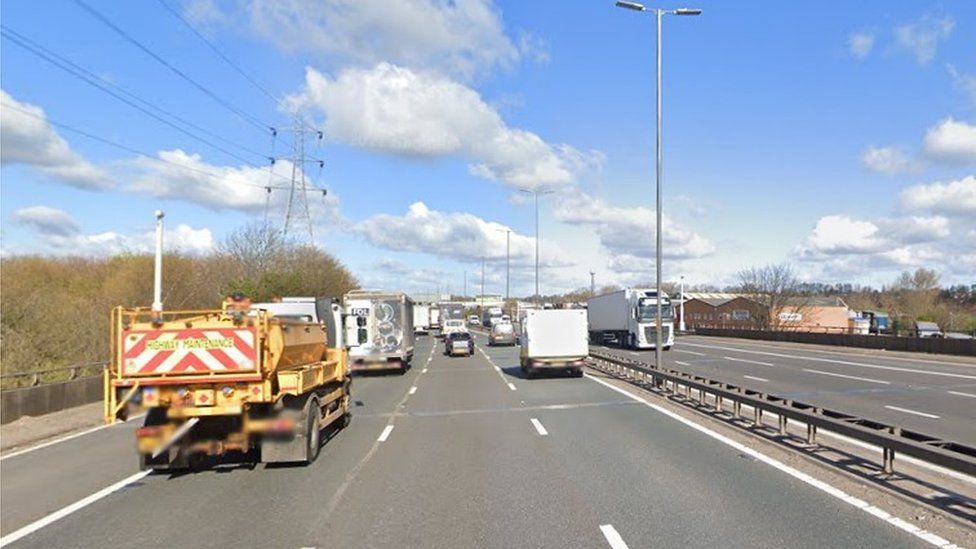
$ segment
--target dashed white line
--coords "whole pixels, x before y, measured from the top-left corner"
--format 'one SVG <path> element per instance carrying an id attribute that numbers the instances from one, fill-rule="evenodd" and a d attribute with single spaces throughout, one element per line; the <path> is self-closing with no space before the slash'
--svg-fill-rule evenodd
<path id="1" fill-rule="evenodd" d="M 676 364 L 684 366 L 690 366 L 690 364 L 686 362 L 676 360 L 675 363 Z"/>
<path id="2" fill-rule="evenodd" d="M 700 356 L 707 356 L 706 353 L 699 352 L 682 349 L 673 349 L 673 352 L 678 352 L 690 354 Z"/>
<path id="3" fill-rule="evenodd" d="M 507 384 L 509 388 L 511 391 L 515 391 L 517 390 L 516 386 L 512 383 L 511 382 L 507 382 Z"/>
<path id="4" fill-rule="evenodd" d="M 417 388 L 416 386 L 413 386 L 409 389 L 408 394 L 411 395 L 416 394 Z"/>
<path id="5" fill-rule="evenodd" d="M 531 418 L 530 420 L 533 425 L 537 431 L 539 435 L 543 436 L 547 436 L 548 432 L 537 418 Z"/>
<path id="6" fill-rule="evenodd" d="M 972 375 L 958 374 L 947 372 L 936 372 L 928 370 L 923 370 L 857 362 L 822 358 L 769 352 L 765 351 L 755 351 L 732 347 L 728 347 L 700 344 L 685 342 L 684 345 L 745 353 L 768 356 L 838 364 L 900 372 L 922 374 L 972 380 L 976 380 L 976 376 Z"/>
<path id="7" fill-rule="evenodd" d="M 376 441 L 380 442 L 385 442 L 394 428 L 394 425 L 387 425 L 384 429 Z"/>
<path id="8" fill-rule="evenodd" d="M 613 526 L 609 524 L 600 525 L 600 529 L 612 549 L 629 549 L 623 539 Z"/>
<path id="9" fill-rule="evenodd" d="M 758 381 L 762 382 L 766 382 L 770 381 L 768 379 L 754 376 L 747 375 L 743 375 L 744 378 Z"/>
<path id="10" fill-rule="evenodd" d="M 771 367 L 774 366 L 772 363 L 736 358 L 727 356 L 723 356 L 722 358 L 729 361 L 747 363 Z"/>
<path id="11" fill-rule="evenodd" d="M 887 381 L 849 375 L 804 368 L 802 371 L 817 374 L 830 376 L 861 381 L 878 384 L 888 385 L 891 383 Z"/>
<path id="12" fill-rule="evenodd" d="M 867 513 L 880 519 L 897 528 L 938 547 L 954 547 L 948 540 L 913 525 L 878 508 L 804 472 L 798 470 L 743 444 L 729 438 L 674 412 L 603 380 L 586 373 L 586 377 L 617 392 L 625 395 L 659 412 L 766 464 Z"/>
<path id="13" fill-rule="evenodd" d="M 953 395 L 967 397 L 972 398 L 976 398 L 976 394 L 967 393 L 963 392 L 955 391 L 947 391 L 948 393 Z"/>
<path id="14" fill-rule="evenodd" d="M 933 419 L 940 419 L 940 416 L 928 413 L 899 407 L 895 406 L 885 405 L 884 408 L 892 410 L 910 414 L 928 418 Z"/>
<path id="15" fill-rule="evenodd" d="M 3 547 L 37 531 L 85 507 L 115 492 L 128 485 L 141 479 L 152 472 L 147 469 L 134 474 L 78 501 L 60 509 L 9 534 L 0 539 L 0 547 Z"/>
<path id="16" fill-rule="evenodd" d="M 422 373 L 427 373 L 428 369 L 428 367 L 427 369 L 426 367 L 422 369 L 421 373 L 424 374 Z"/>

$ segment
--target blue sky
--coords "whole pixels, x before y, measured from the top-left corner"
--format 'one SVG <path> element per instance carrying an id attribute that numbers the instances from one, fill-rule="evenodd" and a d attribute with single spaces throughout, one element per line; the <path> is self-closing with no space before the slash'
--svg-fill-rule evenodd
<path id="1" fill-rule="evenodd" d="M 487 291 L 504 291 L 505 230 L 512 230 L 513 294 L 532 292 L 534 209 L 519 188 L 553 190 L 541 200 L 543 292 L 562 291 L 588 284 L 591 269 L 600 283 L 635 284 L 653 277 L 654 17 L 614 8 L 611 2 L 517 2 L 406 0 L 401 2 L 165 1 L 258 84 L 253 86 L 159 2 L 84 2 L 229 106 L 223 106 L 119 35 L 74 1 L 53 2 L 41 13 L 32 1 L 3 3 L 2 89 L 2 253 L 102 254 L 148 248 L 153 209 L 166 210 L 171 247 L 204 252 L 241 225 L 262 219 L 267 181 L 283 186 L 291 168 L 281 160 L 269 176 L 266 156 L 286 154 L 290 138 L 283 130 L 274 141 L 263 125 L 288 128 L 296 111 L 325 136 L 308 150 L 327 165 L 305 171 L 329 196 L 311 196 L 316 241 L 347 264 L 366 286 L 394 289 L 459 291 L 466 269 L 473 288 L 480 284 L 480 257 L 487 257 Z M 838 9 L 768 2 L 740 5 L 702 1 L 703 16 L 665 20 L 665 276 L 722 286 L 749 265 L 789 261 L 805 279 L 881 284 L 916 266 L 934 268 L 950 283 L 976 284 L 976 6 L 970 2 L 860 2 Z M 24 38 L 195 126 L 209 144 L 181 133 L 38 58 L 14 42 Z M 272 191 L 271 222 L 281 223 L 285 190 Z M 120 144 L 147 156 L 106 144 L 62 125 Z"/>

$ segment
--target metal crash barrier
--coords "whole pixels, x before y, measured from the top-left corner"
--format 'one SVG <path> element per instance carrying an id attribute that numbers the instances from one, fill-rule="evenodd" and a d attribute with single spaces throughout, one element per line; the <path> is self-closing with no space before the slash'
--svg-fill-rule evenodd
<path id="1" fill-rule="evenodd" d="M 821 429 L 879 447 L 882 451 L 882 471 L 887 474 L 894 473 L 895 454 L 903 454 L 925 462 L 976 477 L 976 448 L 875 421 L 746 388 L 667 368 L 659 369 L 639 361 L 591 349 L 589 366 L 639 385 L 649 385 L 655 389 L 671 395 L 681 395 L 690 400 L 696 395 L 699 407 L 708 405 L 707 396 L 711 395 L 714 412 L 724 412 L 729 404 L 733 418 L 742 418 L 742 405 L 752 408 L 752 425 L 763 426 L 763 413 L 770 413 L 778 416 L 779 435 L 787 436 L 787 421 L 791 420 L 806 425 L 806 443 L 812 445 L 817 444 L 817 431 Z"/>

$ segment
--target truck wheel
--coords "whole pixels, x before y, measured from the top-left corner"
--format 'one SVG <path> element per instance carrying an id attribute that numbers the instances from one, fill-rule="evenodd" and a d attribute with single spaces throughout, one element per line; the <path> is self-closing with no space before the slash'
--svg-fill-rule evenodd
<path id="1" fill-rule="evenodd" d="M 305 434 L 306 442 L 306 456 L 305 463 L 310 464 L 314 462 L 318 455 L 320 450 L 320 438 L 319 417 L 321 413 L 317 399 L 311 398 L 306 406 L 306 430 Z"/>
<path id="2" fill-rule="evenodd" d="M 584 374 L 583 368 L 579 368 L 572 371 L 572 377 L 578 378 L 582 378 Z"/>

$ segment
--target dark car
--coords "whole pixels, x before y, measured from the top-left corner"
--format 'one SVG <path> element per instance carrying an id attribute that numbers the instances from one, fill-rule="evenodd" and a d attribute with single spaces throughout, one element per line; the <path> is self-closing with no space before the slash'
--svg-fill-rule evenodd
<path id="1" fill-rule="evenodd" d="M 445 355 L 452 356 L 470 356 L 474 354 L 474 339 L 469 332 L 452 332 L 445 338 Z"/>

